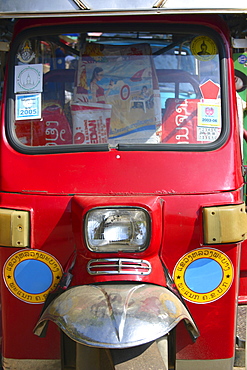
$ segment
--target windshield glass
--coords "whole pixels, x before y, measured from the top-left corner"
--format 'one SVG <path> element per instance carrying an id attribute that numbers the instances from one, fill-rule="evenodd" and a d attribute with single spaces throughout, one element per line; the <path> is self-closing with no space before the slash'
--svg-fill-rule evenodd
<path id="1" fill-rule="evenodd" d="M 98 144 L 106 144 L 110 147 L 117 147 L 123 143 L 133 148 L 137 145 L 144 145 L 148 150 L 148 145 L 152 144 L 163 148 L 180 144 L 203 145 L 216 141 L 220 137 L 222 127 L 221 110 L 220 59 L 216 42 L 211 35 L 180 32 L 159 33 L 149 32 L 89 32 L 85 33 L 69 32 L 48 35 L 46 30 L 45 36 L 39 35 L 23 39 L 16 50 L 13 77 L 12 105 L 11 124 L 14 140 L 19 146 L 32 147 L 44 147 L 59 146 L 66 151 L 75 146 L 87 151 L 87 145 L 92 144 L 97 148 Z"/>

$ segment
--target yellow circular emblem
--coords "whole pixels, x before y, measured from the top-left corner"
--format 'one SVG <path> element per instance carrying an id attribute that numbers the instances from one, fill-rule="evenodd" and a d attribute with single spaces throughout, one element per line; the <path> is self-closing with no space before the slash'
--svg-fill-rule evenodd
<path id="1" fill-rule="evenodd" d="M 217 47 L 214 41 L 210 38 L 206 36 L 199 36 L 195 38 L 192 41 L 190 46 L 192 54 L 198 59 L 202 61 L 208 61 L 214 58 L 217 53 Z"/>
<path id="2" fill-rule="evenodd" d="M 63 272 L 61 265 L 55 257 L 43 251 L 31 249 L 24 249 L 11 255 L 7 260 L 3 268 L 3 276 L 5 284 L 11 293 L 17 298 L 25 302 L 33 304 L 43 303 L 45 300 L 49 292 L 55 289 L 62 276 Z"/>
<path id="3" fill-rule="evenodd" d="M 231 261 L 228 256 L 219 250 L 214 249 L 201 248 L 192 251 L 184 255 L 178 262 L 175 267 L 173 275 L 174 281 L 180 293 L 186 300 L 200 304 L 212 302 L 222 297 L 229 289 L 233 280 L 233 266 Z"/>

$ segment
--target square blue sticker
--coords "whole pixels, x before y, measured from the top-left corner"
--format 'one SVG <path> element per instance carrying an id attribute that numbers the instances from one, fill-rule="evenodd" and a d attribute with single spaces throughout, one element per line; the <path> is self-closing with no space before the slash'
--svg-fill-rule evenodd
<path id="1" fill-rule="evenodd" d="M 16 120 L 35 119 L 41 119 L 41 93 L 37 93 L 35 94 L 20 94 L 16 95 Z"/>

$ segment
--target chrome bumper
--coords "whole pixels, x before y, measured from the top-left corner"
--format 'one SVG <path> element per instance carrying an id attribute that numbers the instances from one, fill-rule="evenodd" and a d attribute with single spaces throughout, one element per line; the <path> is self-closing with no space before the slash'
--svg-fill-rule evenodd
<path id="1" fill-rule="evenodd" d="M 72 287 L 53 300 L 44 312 L 38 322 L 34 330 L 35 334 L 41 336 L 47 321 L 51 320 L 68 336 L 76 342 L 100 348 L 126 348 L 139 345 L 153 341 L 165 335 L 178 324 L 181 320 L 185 319 L 188 328 L 195 340 L 199 334 L 196 326 L 190 314 L 178 297 L 166 288 L 151 284 L 115 284 L 89 285 Z"/>

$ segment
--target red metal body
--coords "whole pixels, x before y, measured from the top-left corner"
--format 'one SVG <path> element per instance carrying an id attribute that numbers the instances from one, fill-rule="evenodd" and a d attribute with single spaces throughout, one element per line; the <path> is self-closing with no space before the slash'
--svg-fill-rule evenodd
<path id="1" fill-rule="evenodd" d="M 0 207 L 5 208 L 27 210 L 31 212 L 31 248 L 42 250 L 54 255 L 64 268 L 75 248 L 79 254 L 74 268 L 72 285 L 78 285 L 109 281 L 139 281 L 161 285 L 166 285 L 162 264 L 163 262 L 172 274 L 179 259 L 188 252 L 204 247 L 203 234 L 202 207 L 221 205 L 238 204 L 242 202 L 243 178 L 241 168 L 241 155 L 239 127 L 237 123 L 234 84 L 234 74 L 225 26 L 213 18 L 207 17 L 184 15 L 176 18 L 176 22 L 191 23 L 210 26 L 221 35 L 225 43 L 229 71 L 228 82 L 228 93 L 230 129 L 229 136 L 224 145 L 213 151 L 120 151 L 113 149 L 106 152 L 86 152 L 30 155 L 17 152 L 8 142 L 5 131 L 5 96 L 3 100 L 1 120 L 0 171 Z M 152 273 L 147 276 L 90 276 L 86 270 L 86 264 L 92 258 L 110 257 L 106 253 L 96 255 L 87 249 L 81 234 L 81 223 L 87 211 L 95 206 L 140 206 L 146 209 L 151 216 L 152 226 L 152 236 L 149 248 L 142 253 L 118 253 L 118 257 L 133 258 L 144 258 L 152 264 Z M 238 295 L 241 243 L 213 245 L 213 248 L 221 251 L 227 255 L 234 267 L 234 280 L 228 292 L 220 298 L 207 304 L 186 303 L 200 331 L 200 336 L 194 345 L 182 325 L 178 325 L 177 344 L 177 359 L 225 359 L 234 357 L 236 305 Z M 3 341 L 2 346 L 3 356 L 7 358 L 36 358 L 43 359 L 60 357 L 60 342 L 59 332 L 54 323 L 50 325 L 46 338 L 37 338 L 32 332 L 40 313 L 41 305 L 29 305 L 13 296 L 1 280 L 2 328 Z M 62 18 L 26 20 L 18 25 L 15 31 L 16 36 L 22 29 L 35 26 L 45 27 L 51 24 L 82 23 L 154 22 L 153 16 L 132 17 L 87 17 L 71 19 Z M 19 249 L 5 247 L 0 249 L 0 263 L 2 269 L 6 259 Z M 173 16 L 167 17 L 155 17 L 156 26 L 175 21 Z"/>

